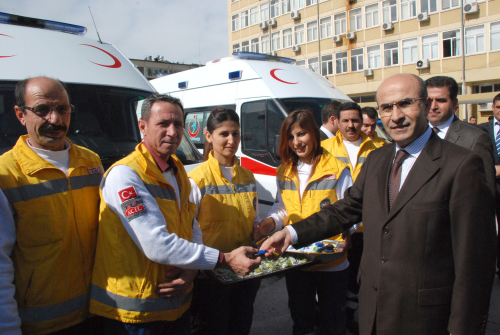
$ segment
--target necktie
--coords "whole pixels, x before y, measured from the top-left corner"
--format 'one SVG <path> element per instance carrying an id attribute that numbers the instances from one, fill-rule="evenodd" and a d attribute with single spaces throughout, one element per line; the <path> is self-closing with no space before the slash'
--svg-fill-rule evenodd
<path id="1" fill-rule="evenodd" d="M 500 155 L 500 128 L 498 132 L 497 132 L 495 140 L 496 142 L 497 153 Z M 495 122 L 495 125 L 500 125 L 500 122 Z"/>
<path id="2" fill-rule="evenodd" d="M 437 134 L 441 131 L 440 130 L 438 127 L 433 127 L 434 132 Z"/>
<path id="3" fill-rule="evenodd" d="M 404 161 L 410 154 L 404 150 L 398 150 L 396 157 L 391 167 L 391 170 L 389 178 L 389 209 L 391 209 L 399 193 L 400 186 L 401 180 L 401 168 Z M 500 141 L 500 136 L 499 139 Z"/>

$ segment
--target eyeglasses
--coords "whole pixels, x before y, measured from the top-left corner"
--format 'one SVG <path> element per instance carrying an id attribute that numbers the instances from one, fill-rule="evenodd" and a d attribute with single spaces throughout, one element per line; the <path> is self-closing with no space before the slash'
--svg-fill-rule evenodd
<path id="1" fill-rule="evenodd" d="M 31 111 L 38 116 L 42 118 L 48 117 L 46 116 L 49 115 L 52 110 L 56 111 L 60 116 L 71 114 L 69 113 L 73 112 L 75 107 L 72 105 L 64 105 L 52 106 L 41 104 L 42 105 L 37 105 L 33 107 L 23 106 L 21 108 L 24 113 L 25 108 Z"/>
<path id="2" fill-rule="evenodd" d="M 376 108 L 380 113 L 380 117 L 388 116 L 392 115 L 394 105 L 395 106 L 397 106 L 399 110 L 403 112 L 407 109 L 413 104 L 418 101 L 423 99 L 425 98 L 406 98 L 397 102 L 385 104 L 381 104 L 381 105 L 376 107 Z"/>

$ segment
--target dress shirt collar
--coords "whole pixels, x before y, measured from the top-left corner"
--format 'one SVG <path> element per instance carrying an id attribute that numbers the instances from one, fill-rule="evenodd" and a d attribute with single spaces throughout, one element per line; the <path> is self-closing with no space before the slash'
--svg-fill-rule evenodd
<path id="1" fill-rule="evenodd" d="M 433 131 L 431 127 L 428 127 L 425 133 L 404 148 L 399 147 L 397 143 L 396 144 L 396 149 L 394 155 L 396 155 L 397 151 L 401 149 L 403 149 L 407 152 L 412 156 L 416 158 L 417 158 L 423 149 L 425 145 L 429 139 Z"/>
<path id="2" fill-rule="evenodd" d="M 446 135 L 449 128 L 452 122 L 454 121 L 455 117 L 453 114 L 447 121 L 440 125 L 436 126 L 440 131 L 436 134 L 439 136 L 440 136 L 443 140 Z M 431 128 L 435 128 L 434 127 L 429 121 L 429 125 Z"/>
<path id="3" fill-rule="evenodd" d="M 320 127 L 320 129 L 329 137 L 327 138 L 331 138 L 335 136 L 333 133 L 332 133 L 327 129 L 323 126 Z"/>
<path id="4" fill-rule="evenodd" d="M 151 149 L 145 141 L 141 142 L 143 143 L 145 147 L 150 153 L 154 159 L 157 165 L 162 173 L 170 169 L 172 169 L 175 175 L 176 173 L 177 175 L 177 170 L 178 170 L 172 157 L 170 155 L 167 161 L 166 161 L 157 155 L 155 151 Z"/>

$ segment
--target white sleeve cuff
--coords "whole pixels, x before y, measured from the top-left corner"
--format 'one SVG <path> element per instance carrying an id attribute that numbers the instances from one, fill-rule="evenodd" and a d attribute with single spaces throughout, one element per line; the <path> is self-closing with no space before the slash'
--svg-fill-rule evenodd
<path id="1" fill-rule="evenodd" d="M 289 225 L 284 228 L 288 229 L 291 235 L 292 239 L 291 243 L 292 245 L 297 243 L 298 242 L 298 238 L 297 234 L 295 230 L 292 226 L 293 225 Z"/>

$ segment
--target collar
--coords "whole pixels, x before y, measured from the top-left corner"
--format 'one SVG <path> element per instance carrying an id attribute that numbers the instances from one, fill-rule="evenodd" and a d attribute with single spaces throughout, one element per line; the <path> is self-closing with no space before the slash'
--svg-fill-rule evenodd
<path id="1" fill-rule="evenodd" d="M 143 143 L 145 147 L 150 153 L 154 159 L 157 165 L 162 173 L 170 169 L 172 169 L 174 173 L 174 175 L 177 174 L 178 169 L 172 157 L 170 155 L 167 160 L 167 161 L 164 160 L 156 154 L 156 152 L 150 148 L 148 144 L 144 141 L 141 143 Z"/>
<path id="2" fill-rule="evenodd" d="M 397 143 L 396 144 L 396 149 L 394 155 L 396 155 L 397 151 L 401 149 L 403 149 L 411 155 L 417 158 L 423 149 L 425 145 L 428 141 L 433 131 L 431 127 L 428 127 L 425 133 L 404 148 L 399 147 Z"/>
<path id="3" fill-rule="evenodd" d="M 438 126 L 435 126 L 442 132 L 447 133 L 447 131 L 453 121 L 454 121 L 455 117 L 453 114 L 447 121 L 442 124 Z M 429 121 L 429 127 L 433 128 L 434 127 Z"/>
<path id="4" fill-rule="evenodd" d="M 333 133 L 332 133 L 327 129 L 323 126 L 320 127 L 320 129 L 329 137 L 327 138 L 331 138 L 335 136 Z"/>

